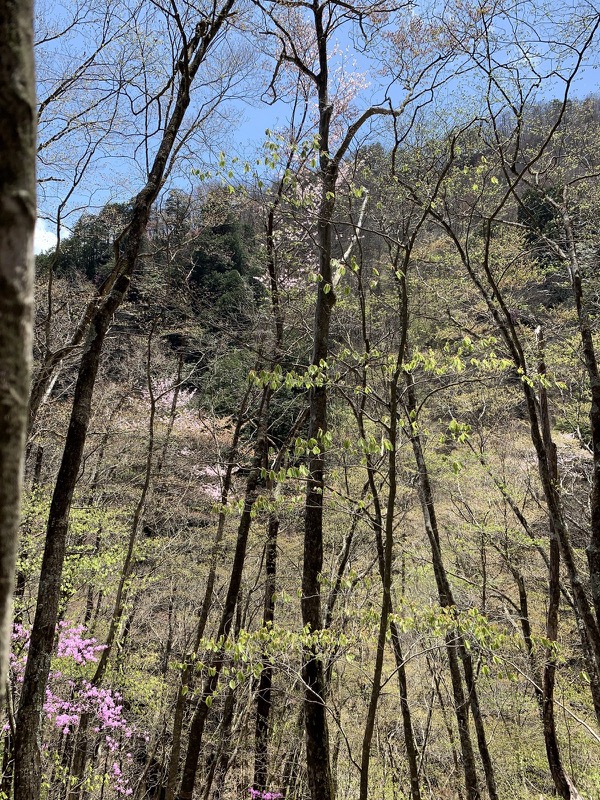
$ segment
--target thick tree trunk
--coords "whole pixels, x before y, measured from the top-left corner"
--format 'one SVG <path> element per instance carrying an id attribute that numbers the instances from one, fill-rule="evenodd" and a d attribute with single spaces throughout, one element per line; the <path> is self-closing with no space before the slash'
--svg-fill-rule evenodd
<path id="1" fill-rule="evenodd" d="M 33 306 L 33 238 L 36 215 L 36 109 L 33 52 L 33 1 L 16 1 L 0 3 L 0 114 L 2 121 L 0 128 L 0 688 L 0 706 L 4 699 L 10 641 L 10 632 L 24 462 L 27 409 L 30 386 Z"/>
<path id="2" fill-rule="evenodd" d="M 309 786 L 312 800 L 332 800 L 334 795 L 330 766 L 329 741 L 325 700 L 326 690 L 323 663 L 312 648 L 306 648 L 303 657 L 302 675 L 305 685 L 305 714 L 306 754 Z M 310 458 L 305 506 L 304 547 L 301 608 L 303 625 L 312 633 L 318 632 L 322 627 L 320 578 L 323 564 L 323 515 L 324 463 L 323 452 Z M 332 292 L 326 294 L 323 290 L 324 285 L 331 286 L 331 230 L 325 230 L 322 219 L 320 223 L 320 244 L 323 252 L 327 252 L 329 257 L 320 259 L 327 262 L 322 268 L 323 282 L 319 283 L 314 332 L 314 344 L 312 364 L 318 366 L 327 360 L 330 316 L 333 302 Z M 314 386 L 310 393 L 310 419 L 308 437 L 318 442 L 322 449 L 322 437 L 327 428 L 327 395 L 325 386 Z"/>

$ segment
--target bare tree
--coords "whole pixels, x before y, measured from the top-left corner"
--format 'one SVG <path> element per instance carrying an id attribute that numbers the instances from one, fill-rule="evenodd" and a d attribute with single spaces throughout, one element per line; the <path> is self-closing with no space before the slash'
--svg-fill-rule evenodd
<path id="1" fill-rule="evenodd" d="M 172 100 L 144 185 L 134 200 L 130 222 L 115 242 L 115 266 L 106 280 L 92 312 L 74 394 L 70 421 L 49 515 L 36 610 L 18 714 L 15 744 L 15 800 L 32 800 L 39 798 L 42 777 L 40 747 L 42 712 L 56 625 L 70 511 L 89 426 L 94 388 L 104 341 L 114 314 L 124 299 L 136 268 L 151 209 L 162 187 L 172 161 L 181 146 L 180 132 L 191 101 L 191 91 L 194 80 L 211 47 L 228 22 L 235 0 L 227 0 L 223 4 L 211 3 L 200 16 L 197 12 L 181 15 L 176 5 L 166 13 L 178 43 L 174 67 L 169 84 L 172 88 Z"/>
<path id="2" fill-rule="evenodd" d="M 325 454 L 327 439 L 329 393 L 327 379 L 332 313 L 336 301 L 335 288 L 337 278 L 333 270 L 336 199 L 341 166 L 358 137 L 379 119 L 407 117 L 405 129 L 409 130 L 417 110 L 431 100 L 435 90 L 447 81 L 450 73 L 448 66 L 454 53 L 453 44 L 420 20 L 419 27 L 411 26 L 403 4 L 385 2 L 349 4 L 332 0 L 310 5 L 303 2 L 257 2 L 265 17 L 264 35 L 275 42 L 274 55 L 276 65 L 269 89 L 275 100 L 281 90 L 281 78 L 289 71 L 307 86 L 307 97 L 314 96 L 317 107 L 315 123 L 318 176 L 314 239 L 317 287 L 313 318 L 311 368 L 316 378 L 309 392 L 309 439 L 314 445 L 310 456 L 304 514 L 304 555 L 302 579 L 302 624 L 314 634 L 323 628 L 320 585 L 324 551 Z M 327 679 L 316 647 L 306 647 L 304 653 L 302 675 L 305 686 L 305 731 L 308 784 L 313 800 L 333 800 L 335 789 L 331 769 L 326 701 Z M 389 61 L 383 69 L 391 84 L 382 92 L 378 103 L 371 100 L 364 110 L 357 108 L 360 82 L 342 80 L 331 65 L 337 39 L 341 34 L 371 43 L 377 37 L 390 52 Z M 402 101 L 392 101 L 393 89 L 403 88 Z M 387 627 L 389 605 L 386 599 L 383 609 L 383 626 Z M 404 33 L 412 28 L 414 39 Z M 375 696 L 372 711 L 373 715 L 377 700 Z M 468 25 L 466 37 L 472 36 Z M 362 793 L 367 790 L 363 780 Z"/>

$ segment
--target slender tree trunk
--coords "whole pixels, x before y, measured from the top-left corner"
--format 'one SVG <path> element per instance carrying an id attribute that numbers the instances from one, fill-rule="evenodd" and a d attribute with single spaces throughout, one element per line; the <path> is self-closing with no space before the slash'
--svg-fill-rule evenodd
<path id="1" fill-rule="evenodd" d="M 157 460 L 155 472 L 157 476 L 161 473 L 166 459 L 172 433 L 177 413 L 177 406 L 181 388 L 184 358 L 183 353 L 179 356 L 176 379 L 168 420 L 167 428 L 161 450 Z"/>
<path id="2" fill-rule="evenodd" d="M 256 791 L 266 791 L 268 776 L 268 760 L 269 720 L 272 702 L 271 693 L 273 669 L 269 660 L 264 658 L 258 685 L 256 702 L 255 741 L 255 756 L 253 786 Z M 285 180 L 280 180 L 274 200 L 270 205 L 265 226 L 267 257 L 267 266 L 270 284 L 271 311 L 274 334 L 273 353 L 273 363 L 278 364 L 282 356 L 284 328 L 284 319 L 280 296 L 276 241 L 275 240 L 276 214 L 285 190 Z M 265 581 L 262 627 L 271 626 L 274 620 L 278 539 L 280 520 L 277 512 L 270 512 L 266 548 Z M 287 173 L 293 162 L 294 148 L 290 146 L 285 173 Z M 286 450 L 285 446 L 281 449 L 278 459 L 283 461 Z M 269 484 L 270 495 L 274 498 L 274 487 Z"/>
<path id="3" fill-rule="evenodd" d="M 224 661 L 223 647 L 232 625 L 242 580 L 248 536 L 252 519 L 252 509 L 257 498 L 261 469 L 265 464 L 267 446 L 266 421 L 271 390 L 266 388 L 263 396 L 259 413 L 259 430 L 255 453 L 254 461 L 247 480 L 243 509 L 238 529 L 236 545 L 227 593 L 216 638 L 220 645 L 216 653 L 212 655 L 207 666 L 208 674 L 203 684 L 202 692 L 191 720 L 188 744 L 181 781 L 177 795 L 177 800 L 192 800 L 205 726 Z"/>
<path id="4" fill-rule="evenodd" d="M 42 468 L 43 464 L 44 448 L 42 445 L 38 445 L 36 449 L 36 454 L 33 474 L 32 479 L 32 489 L 36 488 L 40 485 L 41 481 Z"/>
<path id="5" fill-rule="evenodd" d="M 522 377 L 521 386 L 526 404 L 531 438 L 535 450 L 539 473 L 551 526 L 556 534 L 562 558 L 566 568 L 578 614 L 584 626 L 594 659 L 596 672 L 600 675 L 600 626 L 589 601 L 575 559 L 562 503 L 559 481 L 553 480 L 551 466 L 548 462 L 547 453 L 541 428 L 542 424 L 539 414 L 539 402 L 532 384 L 528 379 L 528 368 L 525 354 L 509 309 L 492 273 L 489 261 L 489 244 L 491 237 L 491 220 L 486 223 L 486 249 L 482 265 L 485 280 L 481 278 L 475 270 L 468 253 L 461 244 L 454 229 L 433 209 L 432 214 L 443 226 L 456 246 L 466 270 L 487 306 L 509 350 L 511 359 Z"/>
<path id="6" fill-rule="evenodd" d="M 132 571 L 134 550 L 142 520 L 151 483 L 155 438 L 154 426 L 156 411 L 156 399 L 153 392 L 151 377 L 151 347 L 155 324 L 153 323 L 148 339 L 146 365 L 147 386 L 150 398 L 150 411 L 148 427 L 148 440 L 142 489 L 133 515 L 125 559 L 122 567 L 105 645 L 90 684 L 97 688 L 102 684 L 106 672 L 125 607 L 125 588 Z M 67 800 L 78 800 L 82 795 L 83 780 L 87 763 L 89 749 L 88 744 L 89 714 L 85 711 L 81 716 L 76 738 L 76 742 L 71 769 L 70 788 L 67 795 Z"/>
<path id="7" fill-rule="evenodd" d="M 465 646 L 462 634 L 459 638 L 459 653 L 462 661 L 467 691 L 478 743 L 478 748 L 484 771 L 488 793 L 490 800 L 498 800 L 498 793 L 492 759 L 489 751 L 483 718 L 479 701 L 479 694 L 477 690 L 476 681 L 473 669 L 472 657 Z"/>
<path id="8" fill-rule="evenodd" d="M 395 659 L 398 681 L 400 702 L 403 725 L 404 738 L 407 755 L 410 782 L 411 800 L 421 800 L 417 745 L 416 745 L 408 696 L 408 685 L 405 665 L 401 645 L 400 632 L 395 622 L 390 622 L 392 646 Z M 392 607 L 389 614 L 393 612 Z"/>
<path id="9" fill-rule="evenodd" d="M 460 777 L 459 755 L 457 750 L 453 728 L 449 720 L 441 690 L 439 676 L 428 658 L 427 659 L 433 679 L 435 691 L 439 703 L 452 752 L 452 756 L 456 777 L 456 790 L 459 800 L 463 800 L 462 783 Z"/>
<path id="10" fill-rule="evenodd" d="M 149 334 L 147 346 L 146 371 L 147 385 L 150 398 L 150 411 L 148 425 L 148 439 L 142 487 L 132 519 L 124 562 L 122 567 L 116 594 L 113 612 L 111 616 L 107 638 L 92 680 L 92 685 L 98 687 L 102 683 L 108 664 L 117 632 L 122 619 L 125 605 L 125 589 L 127 582 L 131 576 L 134 552 L 146 505 L 148 495 L 151 486 L 155 443 L 155 430 L 156 400 L 152 386 L 151 369 L 151 348 L 155 322 Z"/>
<path id="11" fill-rule="evenodd" d="M 590 678 L 590 691 L 593 701 L 596 718 L 600 727 L 600 680 L 593 654 L 592 646 L 589 639 L 589 632 L 581 616 L 579 607 L 575 602 L 572 596 L 559 577 L 559 586 L 562 596 L 574 613 L 581 642 L 583 655 Z M 503 482 L 496 477 L 490 469 L 485 458 L 481 453 L 477 454 L 471 444 L 471 449 L 477 456 L 496 486 L 544 562 L 546 567 L 550 573 L 550 559 L 545 549 L 541 546 L 535 533 L 531 528 L 521 510 Z M 520 599 L 521 609 L 526 608 L 527 598 L 524 584 L 519 572 L 510 564 L 509 567 L 518 587 Z M 536 678 L 536 693 L 541 703 L 541 674 L 538 682 Z M 528 635 L 523 627 L 523 615 L 521 619 L 524 636 Z M 535 667 L 532 674 L 538 675 L 538 671 Z M 529 646 L 525 638 L 526 647 L 530 653 Z"/>
<path id="12" fill-rule="evenodd" d="M 449 222 L 432 208 L 429 212 L 444 228 L 455 245 L 464 266 L 480 295 L 485 302 L 507 346 L 512 361 L 521 378 L 521 386 L 526 404 L 531 438 L 536 454 L 540 478 L 546 502 L 550 523 L 557 536 L 562 558 L 566 568 L 578 614 L 584 626 L 593 656 L 596 670 L 600 675 L 600 627 L 587 596 L 575 559 L 563 508 L 559 482 L 553 480 L 552 473 L 542 435 L 538 400 L 532 383 L 529 379 L 527 360 L 510 311 L 490 267 L 490 242 L 492 238 L 491 228 L 494 216 L 486 221 L 485 246 L 481 267 L 484 277 L 480 277 L 472 262 L 468 251 Z"/>
<path id="13" fill-rule="evenodd" d="M 221 507 L 217 523 L 217 528 L 212 548 L 209 570 L 203 600 L 198 611 L 198 621 L 190 658 L 187 658 L 183 668 L 176 698 L 172 732 L 172 741 L 165 800 L 173 800 L 177 786 L 184 715 L 188 694 L 193 682 L 193 666 L 206 626 L 211 608 L 221 545 L 226 523 L 226 507 L 231 487 L 234 464 L 237 452 L 242 426 L 246 419 L 250 390 L 248 389 L 241 401 L 236 423 L 232 437 L 221 493 Z"/>
<path id="14" fill-rule="evenodd" d="M 285 798 L 294 798 L 296 794 L 296 787 L 298 783 L 298 777 L 300 760 L 302 748 L 302 737 L 304 710 L 303 704 L 297 716 L 296 729 L 296 735 L 292 732 L 289 746 L 286 756 L 281 760 L 282 764 L 281 780 L 280 784 L 284 793 Z"/>
<path id="15" fill-rule="evenodd" d="M 232 747 L 235 704 L 235 688 L 228 687 L 224 705 L 219 723 L 216 730 L 217 745 L 206 761 L 209 769 L 205 769 L 206 775 L 202 795 L 202 800 L 208 800 L 211 796 L 211 791 L 216 778 L 216 783 L 212 796 L 213 800 L 219 800 L 225 787 L 223 785 L 230 765 L 235 759 L 239 746 Z M 236 607 L 235 622 L 233 636 L 237 639 L 242 628 L 241 593 Z"/>
<path id="16" fill-rule="evenodd" d="M 235 705 L 235 689 L 228 689 L 226 697 L 221 721 L 217 730 L 218 736 L 218 746 L 216 751 L 213 755 L 212 763 L 206 779 L 203 794 L 203 800 L 210 800 L 211 790 L 216 781 L 215 789 L 213 793 L 213 800 L 218 800 L 222 797 L 223 783 L 235 752 L 231 745 L 232 737 L 232 729 Z"/>
<path id="17" fill-rule="evenodd" d="M 557 640 L 558 634 L 560 591 L 560 549 L 557 534 L 550 519 L 550 545 L 547 622 L 546 635 L 550 643 L 546 656 L 543 679 L 543 698 L 542 713 L 544 736 L 547 757 L 550 770 L 557 792 L 565 800 L 579 800 L 579 795 L 571 783 L 565 771 L 560 754 L 556 730 L 554 707 L 554 695 L 556 664 L 556 653 L 553 648 Z M 552 438 L 546 388 L 542 381 L 539 392 L 539 402 L 542 437 L 552 481 L 556 483 L 558 479 L 557 450 Z M 545 345 L 543 331 L 539 327 L 536 331 L 539 359 L 538 370 L 541 376 L 546 376 L 545 355 Z"/>
<path id="18" fill-rule="evenodd" d="M 4 737 L 2 764 L 1 768 L 2 772 L 0 783 L 0 790 L 7 799 L 12 797 L 14 770 L 14 733 L 15 729 L 14 708 L 14 687 L 9 680 L 6 686 L 6 702 L 8 722 L 8 728 Z"/>
<path id="19" fill-rule="evenodd" d="M 255 750 L 254 773 L 253 786 L 255 790 L 263 792 L 268 788 L 268 753 L 269 719 L 271 708 L 271 693 L 273 668 L 268 658 L 264 658 L 261 670 L 256 699 Z M 276 513 L 272 512 L 269 517 L 266 551 L 264 602 L 262 626 L 267 629 L 274 621 L 278 536 L 280 521 Z"/>
<path id="20" fill-rule="evenodd" d="M 469 730 L 468 717 L 469 698 L 465 696 L 458 655 L 458 650 L 461 643 L 459 633 L 455 630 L 447 633 L 446 644 L 462 757 L 466 791 L 468 800 L 480 800 L 481 796 L 474 753 Z M 425 527 L 432 551 L 433 566 L 441 607 L 454 607 L 454 601 L 442 558 L 433 496 L 419 434 L 415 433 L 411 438 L 419 479 L 419 492 Z M 414 380 L 412 374 L 406 373 L 408 408 L 409 412 L 416 413 L 416 401 L 414 389 Z"/>
<path id="21" fill-rule="evenodd" d="M 10 631 L 24 463 L 28 397 L 30 388 L 33 309 L 33 238 L 36 215 L 36 110 L 33 50 L 33 0 L 18 2 L 5 2 L 0 5 L 0 115 L 3 121 L 0 127 L 0 688 L 0 707 L 4 700 L 10 644 Z"/>
<path id="22" fill-rule="evenodd" d="M 558 795 L 566 800 L 572 800 L 571 788 L 561 761 L 556 731 L 554 708 L 554 691 L 556 664 L 556 655 L 550 648 L 547 653 L 543 679 L 543 700 L 542 713 L 545 747 L 550 770 Z M 550 543 L 550 564 L 547 623 L 546 635 L 552 646 L 557 641 L 558 623 L 559 591 L 558 586 L 560 554 L 556 537 L 552 535 Z"/>
<path id="23" fill-rule="evenodd" d="M 407 271 L 411 248 L 406 248 L 403 269 L 399 269 L 400 248 L 397 251 L 394 262 L 401 277 L 398 284 L 400 304 L 398 317 L 400 321 L 400 332 L 396 370 L 390 382 L 390 393 L 385 409 L 390 418 L 390 425 L 385 431 L 394 450 L 388 452 L 388 472 L 389 494 L 386 506 L 385 523 L 379 489 L 376 479 L 376 467 L 370 455 L 366 455 L 368 477 L 360 499 L 370 489 L 373 505 L 373 516 L 372 525 L 375 537 L 380 575 L 383 587 L 389 586 L 388 597 L 384 596 L 382 604 L 382 613 L 387 606 L 387 618 L 393 613 L 391 594 L 391 572 L 386 572 L 386 558 L 391 567 L 391 552 L 386 556 L 387 547 L 393 544 L 394 501 L 390 503 L 390 496 L 395 501 L 397 487 L 395 450 L 397 446 L 397 386 L 406 348 L 409 316 L 408 307 Z M 404 735 L 410 778 L 412 800 L 420 800 L 419 773 L 417 759 L 417 751 L 408 700 L 408 687 L 399 631 L 395 623 L 391 621 L 390 626 L 392 645 L 397 670 Z M 381 689 L 374 683 L 371 698 L 369 715 L 363 738 L 361 773 L 361 793 L 368 793 L 368 773 L 369 751 L 374 725 L 373 712 Z M 368 332 L 367 309 L 361 260 L 357 273 L 358 297 L 360 306 L 362 339 L 366 356 L 372 351 Z M 361 437 L 366 442 L 365 413 L 368 381 L 366 368 L 361 373 L 361 398 L 356 408 L 351 402 Z M 341 560 L 335 586 L 330 597 L 330 605 L 337 592 L 345 562 Z M 354 526 L 357 520 L 356 515 L 341 557 L 347 558 Z M 327 627 L 332 617 L 328 606 Z M 359 231 L 355 229 L 354 241 L 358 241 Z M 386 533 L 385 546 L 383 536 L 384 528 Z M 361 217 L 365 207 L 363 203 Z"/>
<path id="24" fill-rule="evenodd" d="M 397 490 L 396 467 L 397 421 L 397 393 L 401 356 L 390 384 L 389 408 L 390 412 L 389 439 L 391 447 L 388 453 L 388 492 L 385 517 L 385 535 L 382 543 L 384 547 L 378 546 L 383 595 L 372 689 L 369 704 L 363 737 L 361 760 L 360 789 L 360 800 L 367 800 L 369 788 L 369 774 L 370 752 L 378 702 L 381 689 L 381 679 L 383 667 L 383 660 L 386 644 L 389 616 L 392 604 L 391 595 L 394 519 L 395 503 Z M 383 538 L 379 529 L 379 539 Z"/>
<path id="25" fill-rule="evenodd" d="M 584 300 L 581 272 L 571 216 L 567 208 L 565 187 L 565 195 L 561 210 L 567 250 L 570 277 L 576 308 L 584 361 L 590 385 L 591 401 L 589 414 L 591 430 L 593 461 L 592 489 L 590 499 L 591 521 L 590 539 L 586 550 L 590 575 L 590 587 L 595 610 L 596 620 L 600 622 L 600 374 L 594 344 L 591 324 Z"/>
<path id="26" fill-rule="evenodd" d="M 115 296 L 111 296 L 112 302 L 105 305 L 98 314 L 83 356 L 75 391 L 72 414 L 61 464 L 50 508 L 36 610 L 18 714 L 18 723 L 15 750 L 16 765 L 15 800 L 38 800 L 41 780 L 41 717 L 58 613 L 63 563 L 65 557 L 68 520 L 91 412 L 92 393 L 104 338 L 114 311 L 124 294 L 128 281 L 122 278 Z"/>
<path id="27" fill-rule="evenodd" d="M 519 594 L 520 621 L 524 644 L 529 658 L 534 684 L 534 693 L 541 711 L 543 712 L 543 696 L 541 676 L 535 654 L 534 649 L 528 605 L 528 598 L 525 581 L 522 575 L 515 567 L 511 567 L 511 571 L 516 582 Z"/>

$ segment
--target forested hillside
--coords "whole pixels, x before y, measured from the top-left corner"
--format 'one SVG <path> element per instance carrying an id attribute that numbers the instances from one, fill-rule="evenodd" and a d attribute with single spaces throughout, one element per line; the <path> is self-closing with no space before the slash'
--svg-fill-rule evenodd
<path id="1" fill-rule="evenodd" d="M 595 7 L 453 3 L 425 7 L 387 2 L 147 2 L 69 2 L 37 5 L 38 213 L 55 230 L 56 245 L 36 256 L 33 362 L 9 671 L 0 746 L 4 800 L 276 800 L 595 800 L 600 797 L 600 257 L 600 101 L 588 76 L 598 53 L 600 15 Z M 273 117 L 278 119 L 255 141 L 236 122 Z"/>

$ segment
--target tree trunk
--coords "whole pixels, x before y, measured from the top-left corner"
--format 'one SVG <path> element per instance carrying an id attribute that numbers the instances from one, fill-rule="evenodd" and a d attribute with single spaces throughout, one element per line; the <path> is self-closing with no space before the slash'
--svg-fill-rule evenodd
<path id="1" fill-rule="evenodd" d="M 329 138 L 332 109 L 328 94 L 327 39 L 323 29 L 324 7 L 315 8 L 315 27 L 319 52 L 320 71 L 317 82 L 319 106 L 320 202 L 317 235 L 319 251 L 319 278 L 313 328 L 313 348 L 311 364 L 319 370 L 327 363 L 331 314 L 335 299 L 332 287 L 332 224 L 337 176 L 337 167 L 329 153 Z M 325 385 L 314 385 L 309 392 L 309 426 L 308 437 L 318 443 L 318 453 L 310 456 L 305 505 L 301 609 L 303 626 L 312 634 L 322 629 L 321 595 L 320 580 L 323 562 L 323 529 L 324 459 L 322 438 L 327 429 L 327 390 Z M 334 792 L 330 762 L 328 725 L 325 704 L 326 689 L 323 662 L 314 649 L 306 647 L 303 654 L 302 675 L 305 686 L 304 714 L 308 784 L 312 800 L 333 800 Z"/>
<path id="2" fill-rule="evenodd" d="M 509 309 L 493 275 L 489 262 L 489 250 L 487 250 L 482 265 L 485 281 L 476 272 L 467 252 L 461 244 L 451 225 L 432 209 L 432 214 L 443 226 L 456 246 L 464 266 L 491 314 L 507 346 L 512 361 L 521 378 L 521 386 L 526 404 L 531 438 L 535 450 L 539 473 L 547 508 L 550 524 L 556 535 L 562 558 L 566 568 L 578 614 L 585 628 L 596 670 L 600 676 L 600 626 L 589 601 L 575 559 L 562 503 L 559 481 L 554 480 L 541 428 L 543 424 L 539 414 L 539 403 L 532 383 L 528 378 L 528 366 L 524 351 Z M 486 222 L 486 240 L 490 242 L 492 222 Z"/>
<path id="3" fill-rule="evenodd" d="M 325 704 L 326 689 L 323 662 L 311 647 L 304 650 L 302 675 L 305 685 L 305 724 L 308 778 L 312 800 L 333 800 L 333 790 L 329 754 L 329 740 Z M 323 514 L 324 464 L 323 453 L 310 457 L 305 506 L 304 549 L 301 608 L 303 625 L 313 634 L 322 629 L 320 580 L 323 562 Z M 332 298 L 323 293 L 323 284 L 319 284 L 315 328 L 315 340 L 312 363 L 317 366 L 327 358 L 327 346 Z M 327 404 L 326 390 L 324 386 L 314 386 L 310 393 L 310 409 L 309 438 L 320 442 L 326 430 Z M 330 285 L 330 267 L 323 281 Z"/>
<path id="4" fill-rule="evenodd" d="M 109 301 L 100 310 L 96 317 L 84 352 L 74 395 L 73 408 L 64 451 L 50 508 L 35 615 L 17 719 L 17 734 L 15 744 L 15 800 L 38 800 L 41 782 L 41 720 L 59 606 L 62 572 L 65 555 L 69 514 L 84 447 L 91 411 L 92 394 L 104 338 L 112 317 L 128 285 L 128 280 L 122 277 Z"/>
<path id="5" fill-rule="evenodd" d="M 217 750 L 213 755 L 211 766 L 205 783 L 202 800 L 210 800 L 212 785 L 216 783 L 212 796 L 212 800 L 220 800 L 224 788 L 223 784 L 233 757 L 237 748 L 233 748 L 231 742 L 233 733 L 232 729 L 235 705 L 235 689 L 228 689 L 221 720 L 217 730 L 218 738 L 218 745 Z"/>
<path id="6" fill-rule="evenodd" d="M 212 697 L 218 685 L 220 674 L 224 664 L 223 644 L 231 629 L 240 590 L 246 554 L 246 549 L 252 518 L 252 508 L 257 497 L 261 470 L 265 463 L 267 452 L 266 422 L 271 391 L 267 386 L 264 391 L 259 414 L 259 430 L 256 444 L 254 461 L 247 479 L 243 509 L 238 528 L 236 545 L 227 593 L 216 638 L 220 645 L 216 652 L 212 655 L 207 666 L 208 672 L 203 684 L 202 691 L 190 724 L 188 746 L 180 785 L 177 795 L 177 800 L 192 800 L 206 720 L 212 703 Z"/>
<path id="7" fill-rule="evenodd" d="M 576 308 L 584 361 L 590 385 L 591 401 L 589 414 L 591 430 L 593 461 L 592 489 L 590 498 L 591 526 L 590 539 L 586 551 L 590 575 L 590 587 L 595 610 L 596 620 L 600 622 L 600 373 L 595 351 L 591 324 L 584 300 L 580 265 L 576 246 L 572 220 L 566 204 L 566 190 L 561 210 L 567 250 L 570 277 Z"/>
<path id="8" fill-rule="evenodd" d="M 367 800 L 369 788 L 369 775 L 370 751 L 375 722 L 377 707 L 381 689 L 381 681 L 389 618 L 392 605 L 391 594 L 395 502 L 397 490 L 396 464 L 397 428 L 397 393 L 402 357 L 401 355 L 390 383 L 389 409 L 390 413 L 389 438 L 392 447 L 388 452 L 388 492 L 384 526 L 385 536 L 382 538 L 382 524 L 381 513 L 379 509 L 378 556 L 383 594 L 373 682 L 363 737 L 361 760 L 360 789 L 360 800 Z"/>
<path id="9" fill-rule="evenodd" d="M 548 590 L 548 603 L 546 636 L 550 643 L 546 656 L 543 679 L 543 692 L 542 715 L 545 746 L 550 771 L 558 794 L 565 800 L 576 800 L 580 797 L 569 780 L 562 763 L 557 737 L 554 710 L 554 693 L 556 666 L 556 653 L 553 648 L 558 636 L 560 589 L 560 551 L 558 538 L 551 518 L 550 523 L 550 548 Z M 557 450 L 552 438 L 546 388 L 542 381 L 539 392 L 539 400 L 541 431 L 546 452 L 546 458 L 552 481 L 556 483 L 558 478 Z M 538 370 L 541 376 L 546 376 L 545 355 L 545 344 L 542 330 L 538 327 L 536 333 L 539 361 Z"/>
<path id="10" fill-rule="evenodd" d="M 480 800 L 481 796 L 474 753 L 469 730 L 468 717 L 469 697 L 465 697 L 458 656 L 458 650 L 461 644 L 461 638 L 459 632 L 449 630 L 446 636 L 446 644 L 462 757 L 466 791 L 468 800 Z M 440 543 L 432 491 L 419 433 L 414 433 L 411 438 L 419 478 L 419 494 L 426 531 L 431 546 L 434 572 L 441 607 L 451 607 L 455 605 L 441 554 Z M 414 416 L 416 412 L 416 402 L 413 377 L 411 373 L 406 373 L 408 409 Z"/>
<path id="11" fill-rule="evenodd" d="M 263 792 L 268 788 L 268 751 L 269 719 L 271 708 L 271 693 L 273 668 L 269 660 L 265 657 L 261 670 L 256 699 L 255 752 L 253 789 Z M 262 625 L 266 628 L 272 625 L 274 619 L 278 536 L 280 522 L 277 514 L 273 512 L 269 515 L 268 533 L 266 552 L 264 600 L 263 618 Z"/>
<path id="12" fill-rule="evenodd" d="M 211 608 L 217 569 L 219 562 L 219 554 L 226 523 L 226 508 L 232 481 L 234 463 L 237 453 L 241 430 L 246 418 L 250 389 L 248 389 L 241 401 L 228 455 L 228 460 L 222 486 L 220 502 L 221 508 L 217 523 L 217 528 L 212 548 L 209 570 L 202 603 L 198 611 L 198 620 L 190 658 L 187 658 L 182 670 L 181 679 L 178 689 L 173 720 L 171 752 L 169 759 L 166 800 L 173 800 L 177 787 L 184 714 L 189 690 L 193 682 L 193 662 L 203 637 Z"/>
<path id="13" fill-rule="evenodd" d="M 31 375 L 33 306 L 33 238 L 36 215 L 36 110 L 33 50 L 33 0 L 0 3 L 0 38 L 2 45 L 0 60 L 0 114 L 3 121 L 0 127 L 0 688 L 0 708 L 4 699 L 10 643 L 10 631 L 24 463 L 27 409 Z"/>
<path id="14" fill-rule="evenodd" d="M 559 577 L 559 589 L 564 599 L 574 613 L 581 642 L 583 655 L 590 678 L 590 689 L 597 721 L 600 727 L 600 681 L 589 637 L 589 633 L 581 616 L 580 610 L 569 591 Z M 507 489 L 504 483 L 496 477 L 490 469 L 483 455 L 476 453 L 475 449 L 470 445 L 472 452 L 477 456 L 505 500 L 526 534 L 530 539 L 550 573 L 550 558 L 539 542 L 521 510 Z M 521 624 L 524 635 L 525 644 L 531 661 L 535 683 L 535 692 L 540 705 L 542 701 L 542 682 L 541 675 L 532 660 L 533 643 L 527 637 L 531 636 L 530 626 L 524 621 L 528 617 L 526 588 L 522 577 L 519 572 L 513 565 L 509 564 L 509 568 L 517 584 L 521 611 Z"/>

